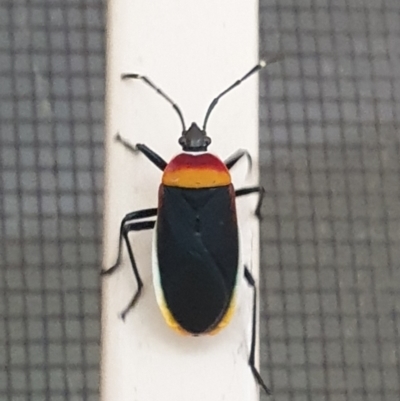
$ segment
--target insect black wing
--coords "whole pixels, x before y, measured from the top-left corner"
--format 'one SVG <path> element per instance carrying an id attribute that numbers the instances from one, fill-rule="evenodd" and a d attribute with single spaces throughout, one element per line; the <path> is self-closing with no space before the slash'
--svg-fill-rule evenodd
<path id="1" fill-rule="evenodd" d="M 161 285 L 166 304 L 173 317 L 184 330 L 194 334 L 204 333 L 214 328 L 220 321 L 228 308 L 235 288 L 238 268 L 238 234 L 235 205 L 234 191 L 231 185 L 222 187 L 199 189 L 189 189 L 161 186 L 159 210 L 157 221 L 157 254 Z"/>

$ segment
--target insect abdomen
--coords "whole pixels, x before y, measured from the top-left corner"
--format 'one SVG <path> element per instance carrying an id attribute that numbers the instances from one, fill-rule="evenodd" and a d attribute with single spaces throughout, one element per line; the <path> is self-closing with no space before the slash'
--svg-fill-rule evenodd
<path id="1" fill-rule="evenodd" d="M 230 307 L 235 288 L 238 268 L 238 235 L 235 209 L 232 200 L 233 189 L 231 185 L 223 187 L 202 189 L 190 189 L 174 188 L 160 185 L 160 203 L 157 224 L 157 260 L 160 278 L 160 283 L 166 307 L 181 328 L 192 334 L 200 334 L 209 332 L 216 328 Z"/>

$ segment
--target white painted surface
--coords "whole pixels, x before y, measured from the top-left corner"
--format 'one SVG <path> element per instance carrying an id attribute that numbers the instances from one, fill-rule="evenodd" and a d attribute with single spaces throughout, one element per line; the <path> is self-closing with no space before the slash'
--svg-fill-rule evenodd
<path id="1" fill-rule="evenodd" d="M 105 217 L 104 267 L 112 266 L 116 257 L 120 221 L 127 212 L 157 206 L 157 191 L 162 173 L 142 155 L 133 155 L 112 140 L 116 133 L 133 143 L 144 143 L 168 161 L 181 150 L 177 142 L 181 132 L 179 119 L 171 106 L 141 81 L 120 81 L 121 73 L 134 72 L 146 75 L 164 90 L 182 109 L 188 127 L 192 121 L 202 124 L 207 107 L 214 97 L 253 67 L 258 62 L 258 3 L 254 1 L 205 0 L 201 1 L 175 0 L 152 2 L 141 0 L 111 0 L 108 7 L 108 42 Z M 101 401 L 206 401 L 221 400 L 238 401 L 257 400 L 259 391 L 248 365 L 250 342 L 252 292 L 243 279 L 240 306 L 230 325 L 216 336 L 182 337 L 167 327 L 156 304 L 151 275 L 151 231 L 132 233 L 130 237 L 144 284 L 144 292 L 137 305 L 128 315 L 124 324 L 118 316 L 132 297 L 136 285 L 125 247 L 123 266 L 113 275 L 103 280 Z M 207 132 L 213 141 L 209 150 L 224 159 L 239 148 L 248 148 L 254 159 L 253 173 L 248 176 L 246 161 L 241 162 L 232 170 L 235 188 L 257 184 L 258 126 L 258 78 L 256 74 L 220 101 L 209 118 Z M 242 258 L 250 267 L 254 275 L 258 277 L 258 224 L 253 214 L 257 196 L 253 195 L 237 200 L 240 226 L 243 238 Z"/>

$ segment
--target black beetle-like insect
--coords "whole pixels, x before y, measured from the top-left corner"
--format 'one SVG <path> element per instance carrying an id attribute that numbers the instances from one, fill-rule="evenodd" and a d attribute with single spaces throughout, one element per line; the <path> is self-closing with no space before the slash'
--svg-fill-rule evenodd
<path id="1" fill-rule="evenodd" d="M 229 323 L 235 309 L 236 287 L 243 274 L 253 291 L 252 333 L 249 364 L 256 380 L 266 393 L 270 394 L 255 365 L 256 315 L 256 283 L 250 271 L 246 266 L 240 266 L 239 253 L 239 238 L 235 198 L 258 192 L 259 198 L 255 213 L 259 218 L 264 191 L 259 185 L 235 190 L 231 182 L 230 169 L 244 156 L 251 157 L 246 150 L 239 150 L 223 162 L 216 156 L 208 153 L 207 149 L 212 140 L 206 135 L 206 125 L 211 112 L 220 98 L 267 64 L 263 60 L 245 75 L 216 97 L 208 107 L 202 130 L 194 122 L 187 130 L 180 109 L 167 95 L 146 77 L 136 74 L 123 74 L 122 79 L 141 79 L 170 103 L 179 116 L 183 129 L 179 142 L 183 150 L 168 163 L 143 143 L 133 146 L 117 135 L 116 139 L 131 151 L 142 153 L 163 172 L 162 181 L 159 187 L 158 207 L 128 213 L 121 221 L 117 262 L 110 268 L 101 272 L 104 276 L 114 272 L 121 263 L 122 243 L 124 238 L 138 287 L 130 303 L 121 315 L 123 319 L 139 298 L 143 285 L 128 236 L 131 231 L 155 229 L 152 254 L 153 278 L 157 301 L 163 316 L 168 325 L 179 333 L 193 335 L 215 334 Z M 271 59 L 268 64 L 277 60 Z"/>

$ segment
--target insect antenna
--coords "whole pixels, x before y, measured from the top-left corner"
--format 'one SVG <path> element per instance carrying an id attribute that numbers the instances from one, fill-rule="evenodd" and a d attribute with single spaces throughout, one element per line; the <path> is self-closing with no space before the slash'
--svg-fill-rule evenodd
<path id="1" fill-rule="evenodd" d="M 182 112 L 181 111 L 177 104 L 166 94 L 158 87 L 151 81 L 145 76 L 140 75 L 138 74 L 128 73 L 126 74 L 122 74 L 121 77 L 123 80 L 128 79 L 140 79 L 143 81 L 152 88 L 160 95 L 169 103 L 170 103 L 179 116 L 182 126 L 183 132 L 185 132 L 186 131 L 185 124 Z"/>
<path id="2" fill-rule="evenodd" d="M 279 54 L 267 60 L 266 61 L 262 60 L 246 74 L 242 78 L 238 80 L 226 89 L 215 98 L 213 100 L 207 110 L 204 121 L 203 126 L 203 131 L 206 131 L 206 127 L 208 119 L 212 111 L 217 104 L 221 97 L 222 97 L 233 89 L 239 85 L 245 80 L 258 71 L 263 68 L 267 65 L 271 64 L 281 59 L 283 57 Z"/>

